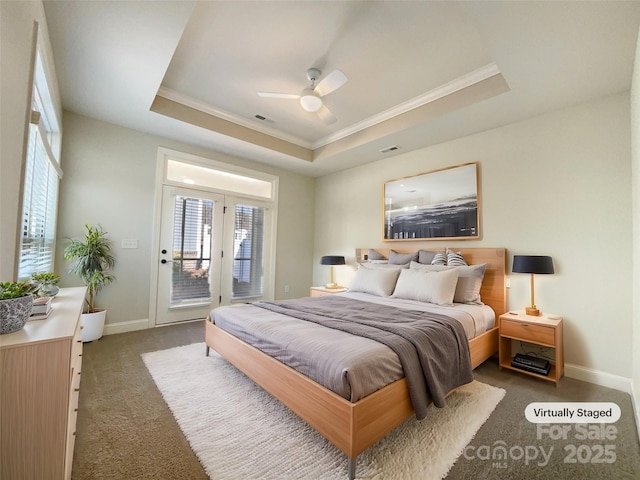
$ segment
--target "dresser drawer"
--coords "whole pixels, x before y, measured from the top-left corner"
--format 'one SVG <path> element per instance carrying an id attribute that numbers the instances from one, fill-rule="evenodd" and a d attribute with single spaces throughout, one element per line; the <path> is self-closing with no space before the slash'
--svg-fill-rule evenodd
<path id="1" fill-rule="evenodd" d="M 82 362 L 82 351 L 83 349 L 80 331 L 80 323 L 79 321 L 72 341 L 71 350 L 70 367 L 71 383 L 72 389 L 76 389 L 79 387 Z"/>
<path id="2" fill-rule="evenodd" d="M 500 323 L 500 335 L 551 346 L 555 346 L 555 328 L 541 325 L 536 325 L 531 323 L 511 321 L 511 320 L 502 319 Z"/>

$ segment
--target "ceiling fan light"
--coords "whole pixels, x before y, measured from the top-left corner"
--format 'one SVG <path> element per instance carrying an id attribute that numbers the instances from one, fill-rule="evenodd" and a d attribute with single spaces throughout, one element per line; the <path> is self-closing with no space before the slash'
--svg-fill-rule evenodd
<path id="1" fill-rule="evenodd" d="M 313 89 L 309 88 L 302 91 L 300 98 L 300 104 L 304 110 L 311 113 L 316 112 L 322 107 L 322 99 L 314 93 Z"/>

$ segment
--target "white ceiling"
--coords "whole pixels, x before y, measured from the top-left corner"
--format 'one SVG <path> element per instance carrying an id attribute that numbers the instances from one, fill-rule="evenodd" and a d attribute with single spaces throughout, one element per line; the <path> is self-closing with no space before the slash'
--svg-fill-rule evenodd
<path id="1" fill-rule="evenodd" d="M 400 147 L 395 154 L 464 136 L 564 107 L 629 89 L 640 20 L 640 2 L 498 2 L 246 1 L 44 1 L 64 108 L 87 116 L 316 176 L 386 157 L 378 150 L 395 144 Z M 325 75 L 337 67 L 347 75 L 349 82 L 323 99 L 339 121 L 327 127 L 315 114 L 304 112 L 297 101 L 258 97 L 257 91 L 299 93 L 308 83 L 306 69 L 317 66 Z M 256 114 L 266 117 L 267 121 L 256 120 Z"/>

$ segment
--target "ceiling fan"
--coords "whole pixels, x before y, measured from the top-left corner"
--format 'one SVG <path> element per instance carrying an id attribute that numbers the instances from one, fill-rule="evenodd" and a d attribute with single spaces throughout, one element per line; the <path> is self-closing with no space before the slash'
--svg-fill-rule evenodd
<path id="1" fill-rule="evenodd" d="M 299 94 L 294 94 L 263 92 L 258 92 L 258 96 L 270 98 L 299 99 L 301 107 L 306 111 L 312 113 L 316 112 L 321 119 L 328 125 L 336 122 L 337 120 L 333 113 L 323 104 L 322 98 L 332 92 L 339 88 L 347 82 L 348 78 L 342 71 L 335 69 L 321 80 L 317 85 L 315 83 L 321 75 L 321 71 L 316 68 L 311 68 L 307 70 L 307 77 L 311 83 Z"/>

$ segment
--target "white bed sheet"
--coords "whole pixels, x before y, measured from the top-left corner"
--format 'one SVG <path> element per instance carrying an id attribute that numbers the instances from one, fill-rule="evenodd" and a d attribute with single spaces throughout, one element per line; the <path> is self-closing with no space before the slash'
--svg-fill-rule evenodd
<path id="1" fill-rule="evenodd" d="M 335 294 L 342 296 L 359 300 L 413 310 L 433 312 L 451 317 L 459 321 L 463 326 L 468 339 L 471 339 L 491 329 L 495 324 L 495 319 L 496 315 L 492 308 L 486 305 L 464 304 L 456 303 L 449 307 L 428 303 L 391 297 L 382 297 L 360 292 L 347 292 Z"/>

